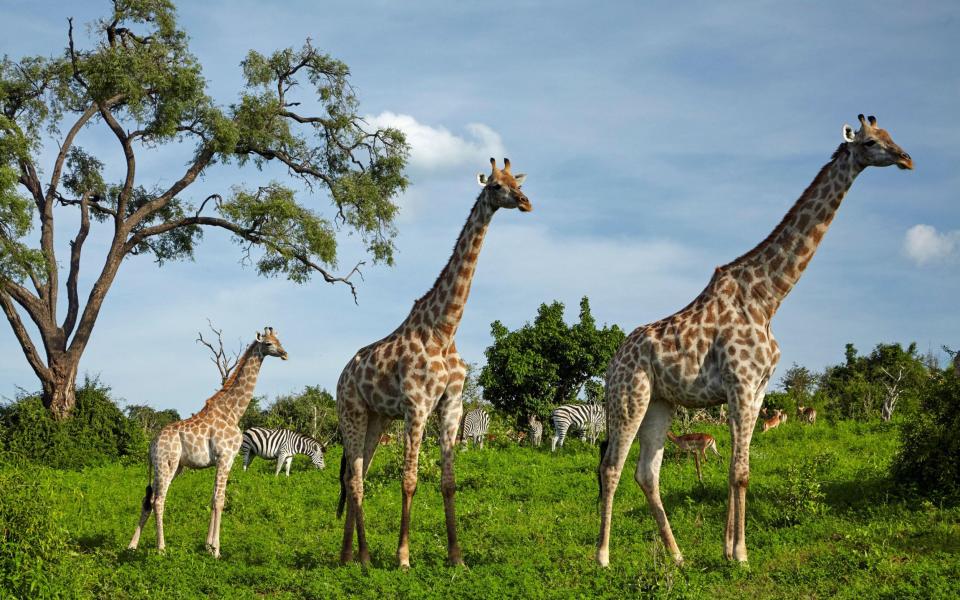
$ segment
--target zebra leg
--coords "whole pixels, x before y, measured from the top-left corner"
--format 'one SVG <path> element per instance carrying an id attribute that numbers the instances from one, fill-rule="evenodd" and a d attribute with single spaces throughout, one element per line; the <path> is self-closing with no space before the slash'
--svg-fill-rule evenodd
<path id="1" fill-rule="evenodd" d="M 285 464 L 285 471 L 286 477 L 289 477 L 292 463 L 292 461 L 294 457 L 293 455 L 289 455 L 286 459 Z"/>
<path id="2" fill-rule="evenodd" d="M 479 443 L 479 449 L 483 450 L 484 444 L 485 439 L 484 441 L 485 436 L 481 434 L 475 437 L 475 444 Z"/>
<path id="3" fill-rule="evenodd" d="M 563 443 L 565 438 L 566 428 L 562 425 L 558 425 L 560 426 L 555 426 L 555 432 L 552 441 L 551 452 L 555 452 L 558 442 L 561 448 L 563 447 Z"/>
<path id="4" fill-rule="evenodd" d="M 277 462 L 275 472 L 275 477 L 277 477 L 283 468 L 286 458 L 286 457 L 281 451 L 277 457 Z"/>
<path id="5" fill-rule="evenodd" d="M 601 567 L 607 567 L 609 563 L 609 546 L 613 501 L 620 477 L 631 446 L 642 421 L 650 400 L 650 388 L 649 381 L 644 373 L 630 373 L 625 376 L 614 364 L 608 377 L 606 403 L 608 436 L 606 450 L 599 464 L 600 504 L 600 528 L 596 558 Z"/>

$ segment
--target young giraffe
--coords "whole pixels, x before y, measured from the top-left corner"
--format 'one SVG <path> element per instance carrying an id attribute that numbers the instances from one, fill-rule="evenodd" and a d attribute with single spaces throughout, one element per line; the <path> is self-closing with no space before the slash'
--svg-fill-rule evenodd
<path id="1" fill-rule="evenodd" d="M 855 177 L 866 167 L 896 165 L 902 169 L 912 169 L 912 160 L 871 117 L 858 116 L 862 127 L 856 133 L 848 124 L 843 127 L 844 141 L 773 232 L 750 252 L 716 270 L 706 288 L 691 304 L 669 317 L 636 329 L 629 335 L 612 360 L 607 372 L 606 400 L 608 443 L 603 449 L 599 469 L 602 503 L 597 559 L 602 566 L 609 565 L 609 540 L 613 498 L 632 441 L 639 430 L 640 456 L 635 477 L 647 499 L 665 545 L 677 563 L 683 562 L 660 498 L 659 476 L 664 440 L 675 404 L 695 408 L 728 403 L 732 448 L 729 475 L 729 502 L 724 546 L 727 559 L 748 560 L 744 534 L 747 484 L 749 480 L 749 445 L 767 384 L 781 354 L 770 332 L 770 320 L 808 264 Z"/>
<path id="2" fill-rule="evenodd" d="M 149 457 L 153 472 L 152 485 L 147 485 L 140 518 L 128 548 L 136 550 L 142 529 L 152 510 L 156 512 L 157 544 L 160 551 L 164 550 L 163 516 L 166 493 L 172 480 L 185 468 L 205 468 L 216 465 L 216 471 L 211 518 L 206 541 L 207 548 L 216 558 L 220 556 L 220 521 L 225 499 L 225 490 L 230 469 L 242 443 L 242 435 L 237 423 L 250 403 L 264 356 L 277 356 L 286 361 L 288 356 L 272 328 L 266 327 L 263 334 L 257 333 L 256 340 L 245 351 L 221 390 L 208 399 L 200 411 L 188 419 L 169 424 L 163 428 L 151 444 Z"/>
<path id="3" fill-rule="evenodd" d="M 416 489 L 419 449 L 428 417 L 435 409 L 441 413 L 442 484 L 448 542 L 448 562 L 455 565 L 463 564 L 456 537 L 454 496 L 455 480 L 453 468 L 454 446 L 462 412 L 461 394 L 467 368 L 455 348 L 454 339 L 469 292 L 478 256 L 490 221 L 498 208 L 517 208 L 524 213 L 533 209 L 531 204 L 520 188 L 525 176 L 511 174 L 509 160 L 505 159 L 502 171 L 491 157 L 492 174 L 477 176 L 483 188 L 457 241 L 452 255 L 430 291 L 416 301 L 409 315 L 394 332 L 381 340 L 359 350 L 342 371 L 337 388 L 337 411 L 345 449 L 341 466 L 341 491 L 337 514 L 341 514 L 346 503 L 347 510 L 340 562 L 349 562 L 353 557 L 353 532 L 356 528 L 360 562 L 369 563 L 362 508 L 363 482 L 381 435 L 392 420 L 402 418 L 405 424 L 401 523 L 397 557 L 401 567 L 409 568 L 409 524 L 412 498 Z"/>

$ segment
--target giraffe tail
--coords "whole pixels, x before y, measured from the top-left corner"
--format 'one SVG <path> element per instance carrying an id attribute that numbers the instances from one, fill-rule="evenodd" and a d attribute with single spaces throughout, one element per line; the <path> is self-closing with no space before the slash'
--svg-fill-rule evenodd
<path id="1" fill-rule="evenodd" d="M 152 485 L 148 484 L 146 487 L 145 494 L 144 498 L 142 502 L 142 511 L 148 512 L 152 509 L 153 497 L 153 492 Z"/>
<path id="2" fill-rule="evenodd" d="M 603 489 L 602 474 L 603 464 L 605 456 L 609 443 L 609 439 L 605 439 L 600 442 L 599 449 L 600 460 L 598 466 L 597 472 L 598 490 L 597 502 L 598 506 L 602 499 Z"/>
<path id="3" fill-rule="evenodd" d="M 346 501 L 346 492 L 345 477 L 347 464 L 346 459 L 346 451 L 345 451 L 341 458 L 340 469 L 340 492 L 338 502 L 336 515 L 339 520 L 342 516 Z"/>

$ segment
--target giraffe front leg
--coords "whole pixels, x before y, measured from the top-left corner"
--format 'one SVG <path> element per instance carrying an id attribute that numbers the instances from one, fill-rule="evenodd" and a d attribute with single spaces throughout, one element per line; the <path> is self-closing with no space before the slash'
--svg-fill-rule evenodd
<path id="1" fill-rule="evenodd" d="M 402 485 L 402 503 L 400 533 L 397 554 L 398 561 L 401 568 L 409 568 L 409 531 L 412 500 L 416 490 L 419 450 L 428 414 L 424 412 L 408 413 L 406 418 L 404 463 Z M 414 403 L 414 406 L 423 406 L 427 403 Z"/>
<path id="2" fill-rule="evenodd" d="M 749 455 L 753 432 L 766 387 L 765 382 L 756 392 L 740 387 L 731 393 L 729 423 L 731 434 L 732 451 L 729 472 L 729 501 L 724 554 L 727 559 L 746 563 L 748 558 L 745 537 L 746 493 L 749 483 Z"/>
<path id="3" fill-rule="evenodd" d="M 456 485 L 454 467 L 456 436 L 462 413 L 461 389 L 448 389 L 447 394 L 441 401 L 441 420 L 443 428 L 440 438 L 442 461 L 442 470 L 441 491 L 443 496 L 448 545 L 448 563 L 453 566 L 464 566 L 462 553 L 457 541 L 455 507 L 455 499 Z"/>
<path id="4" fill-rule="evenodd" d="M 223 508 L 225 501 L 225 492 L 230 469 L 232 463 L 232 459 L 219 461 L 217 467 L 213 497 L 211 505 L 212 509 L 210 525 L 208 530 L 207 541 L 206 545 L 209 552 L 216 558 L 220 558 L 220 533 L 221 519 Z"/>

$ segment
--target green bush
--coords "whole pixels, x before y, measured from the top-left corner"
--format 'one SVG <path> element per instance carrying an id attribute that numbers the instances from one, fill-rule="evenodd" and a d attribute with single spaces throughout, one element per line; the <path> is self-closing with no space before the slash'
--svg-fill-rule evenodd
<path id="1" fill-rule="evenodd" d="M 48 573 L 47 564 L 56 560 L 67 550 L 68 533 L 61 524 L 61 506 L 64 499 L 58 498 L 50 483 L 55 479 L 37 473 L 38 467 L 32 465 L 12 464 L 0 469 L 0 488 L 3 500 L 0 504 L 0 590 L 11 592 L 14 597 L 36 597 L 44 595 L 44 590 L 57 589 L 57 581 Z"/>
<path id="2" fill-rule="evenodd" d="M 914 414 L 914 418 L 905 420 L 900 424 L 900 436 L 901 446 L 891 466 L 893 476 L 898 481 L 916 488 L 919 493 L 925 496 L 956 502 L 960 499 L 960 378 L 949 372 L 931 378 L 921 393 L 919 410 Z"/>
<path id="3" fill-rule="evenodd" d="M 4 433 L 4 452 L 6 460 L 26 460 L 58 468 L 76 469 L 103 464 L 121 459 L 138 461 L 146 459 L 148 441 L 141 428 L 134 422 L 127 418 L 110 397 L 110 389 L 95 379 L 87 378 L 76 391 L 77 402 L 72 416 L 62 421 L 55 421 L 43 405 L 39 396 L 23 396 L 0 410 L 0 428 Z"/>
<path id="4" fill-rule="evenodd" d="M 835 456 L 827 454 L 806 458 L 788 465 L 785 475 L 785 485 L 774 492 L 775 503 L 778 508 L 777 515 L 777 523 L 789 526 L 802 523 L 809 517 L 814 517 L 822 514 L 826 511 L 825 496 L 819 480 L 822 474 L 833 467 L 837 460 Z"/>

